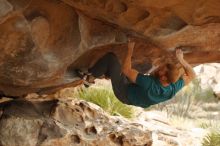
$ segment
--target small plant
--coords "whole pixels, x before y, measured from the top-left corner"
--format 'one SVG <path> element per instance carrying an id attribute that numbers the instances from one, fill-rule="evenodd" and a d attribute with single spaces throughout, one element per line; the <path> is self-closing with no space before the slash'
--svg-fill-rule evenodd
<path id="1" fill-rule="evenodd" d="M 218 129 L 219 129 L 220 132 L 220 125 L 218 120 L 212 120 L 208 119 L 210 120 L 206 120 L 198 124 L 200 125 L 197 125 L 201 128 L 206 129 L 211 129 L 212 131 Z"/>
<path id="2" fill-rule="evenodd" d="M 208 119 L 210 120 L 205 120 L 204 122 L 204 120 L 199 124 L 199 128 L 200 127 L 207 130 L 208 131 L 210 132 L 203 138 L 202 145 L 205 146 L 220 146 L 220 125 L 218 120 L 212 120 Z"/>
<path id="3" fill-rule="evenodd" d="M 134 116 L 134 112 L 133 107 L 126 105 L 120 102 L 115 96 L 111 88 L 101 87 L 91 87 L 87 89 L 83 89 L 79 91 L 74 96 L 96 104 L 103 108 L 105 111 L 112 115 L 120 115 L 126 118 L 131 118 Z"/>
<path id="4" fill-rule="evenodd" d="M 205 137 L 203 140 L 203 141 L 202 145 L 205 146 L 220 146 L 220 131 L 213 131 L 211 132 L 206 136 Z"/>

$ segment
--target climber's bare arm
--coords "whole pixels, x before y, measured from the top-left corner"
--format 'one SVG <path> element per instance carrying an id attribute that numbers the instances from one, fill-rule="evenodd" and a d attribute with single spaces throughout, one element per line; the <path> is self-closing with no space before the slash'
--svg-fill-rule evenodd
<path id="1" fill-rule="evenodd" d="M 176 56 L 180 63 L 184 68 L 185 72 L 185 75 L 183 75 L 183 78 L 185 85 L 189 84 L 196 76 L 196 75 L 193 69 L 189 63 L 184 60 L 183 53 L 181 49 L 177 49 L 176 52 Z"/>
<path id="2" fill-rule="evenodd" d="M 132 42 L 129 41 L 128 45 L 128 49 L 126 55 L 126 59 L 125 57 L 124 63 L 122 67 L 122 71 L 129 79 L 131 81 L 134 83 L 136 82 L 137 74 L 138 76 L 138 71 L 134 69 L 132 69 L 131 63 L 131 59 L 133 51 L 135 44 L 136 43 Z"/>

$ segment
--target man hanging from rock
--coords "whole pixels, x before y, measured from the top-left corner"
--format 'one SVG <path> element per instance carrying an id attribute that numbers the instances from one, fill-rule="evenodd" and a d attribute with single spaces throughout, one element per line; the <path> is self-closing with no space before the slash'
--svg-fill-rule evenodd
<path id="1" fill-rule="evenodd" d="M 174 67 L 176 65 L 169 64 L 161 65 L 153 74 L 149 75 L 145 75 L 140 73 L 136 70 L 132 68 L 131 63 L 131 59 L 135 43 L 128 41 L 128 48 L 125 60 L 123 65 L 120 64 L 118 59 L 114 53 L 108 53 L 103 57 L 97 61 L 95 65 L 86 72 L 77 71 L 80 75 L 84 77 L 84 79 L 88 81 L 91 76 L 98 78 L 103 75 L 111 79 L 112 85 L 113 90 L 115 95 L 119 100 L 125 104 L 131 105 L 138 106 L 145 108 L 158 103 L 166 101 L 170 99 L 181 89 L 196 77 L 195 73 L 190 65 L 184 60 L 183 53 L 181 49 L 176 49 L 176 57 L 181 65 L 182 71 L 178 68 Z"/>

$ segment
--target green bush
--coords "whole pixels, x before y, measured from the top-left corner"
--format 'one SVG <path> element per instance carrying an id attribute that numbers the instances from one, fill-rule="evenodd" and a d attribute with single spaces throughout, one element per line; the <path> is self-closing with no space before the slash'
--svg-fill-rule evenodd
<path id="1" fill-rule="evenodd" d="M 134 115 L 134 111 L 132 106 L 129 106 L 122 103 L 116 98 L 111 88 L 99 87 L 89 87 L 91 88 L 79 90 L 74 96 L 80 98 L 98 105 L 104 109 L 107 112 L 112 115 L 120 115 L 126 118 L 132 118 Z"/>
<path id="2" fill-rule="evenodd" d="M 220 146 L 220 131 L 213 131 L 206 136 L 205 137 L 203 140 L 202 145 L 205 146 Z"/>
<path id="3" fill-rule="evenodd" d="M 220 126 L 219 121 L 214 120 L 211 120 L 207 121 L 203 123 L 200 124 L 200 127 L 206 129 L 210 131 L 203 139 L 202 145 L 205 146 L 220 146 Z"/>

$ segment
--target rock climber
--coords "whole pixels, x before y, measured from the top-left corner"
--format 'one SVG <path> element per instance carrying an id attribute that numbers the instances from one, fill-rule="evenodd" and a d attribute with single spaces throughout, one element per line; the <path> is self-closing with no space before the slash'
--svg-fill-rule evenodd
<path id="1" fill-rule="evenodd" d="M 117 57 L 114 53 L 108 53 L 97 61 L 94 66 L 86 71 L 82 71 L 78 70 L 77 71 L 80 75 L 84 77 L 84 79 L 89 81 L 89 77 L 93 77 L 98 78 L 103 75 L 110 79 L 111 79 L 112 87 L 115 95 L 122 103 L 141 107 L 146 108 L 152 105 L 169 100 L 180 90 L 186 85 L 194 79 L 196 75 L 193 69 L 190 64 L 189 64 L 184 60 L 184 56 L 182 50 L 178 48 L 176 50 L 176 57 L 179 62 L 181 66 L 180 68 L 175 67 L 175 65 L 169 64 L 164 64 L 158 67 L 152 74 L 148 75 L 143 74 L 132 68 L 131 61 L 133 50 L 135 46 L 134 42 L 129 41 L 125 59 L 123 64 L 121 65 Z"/>

